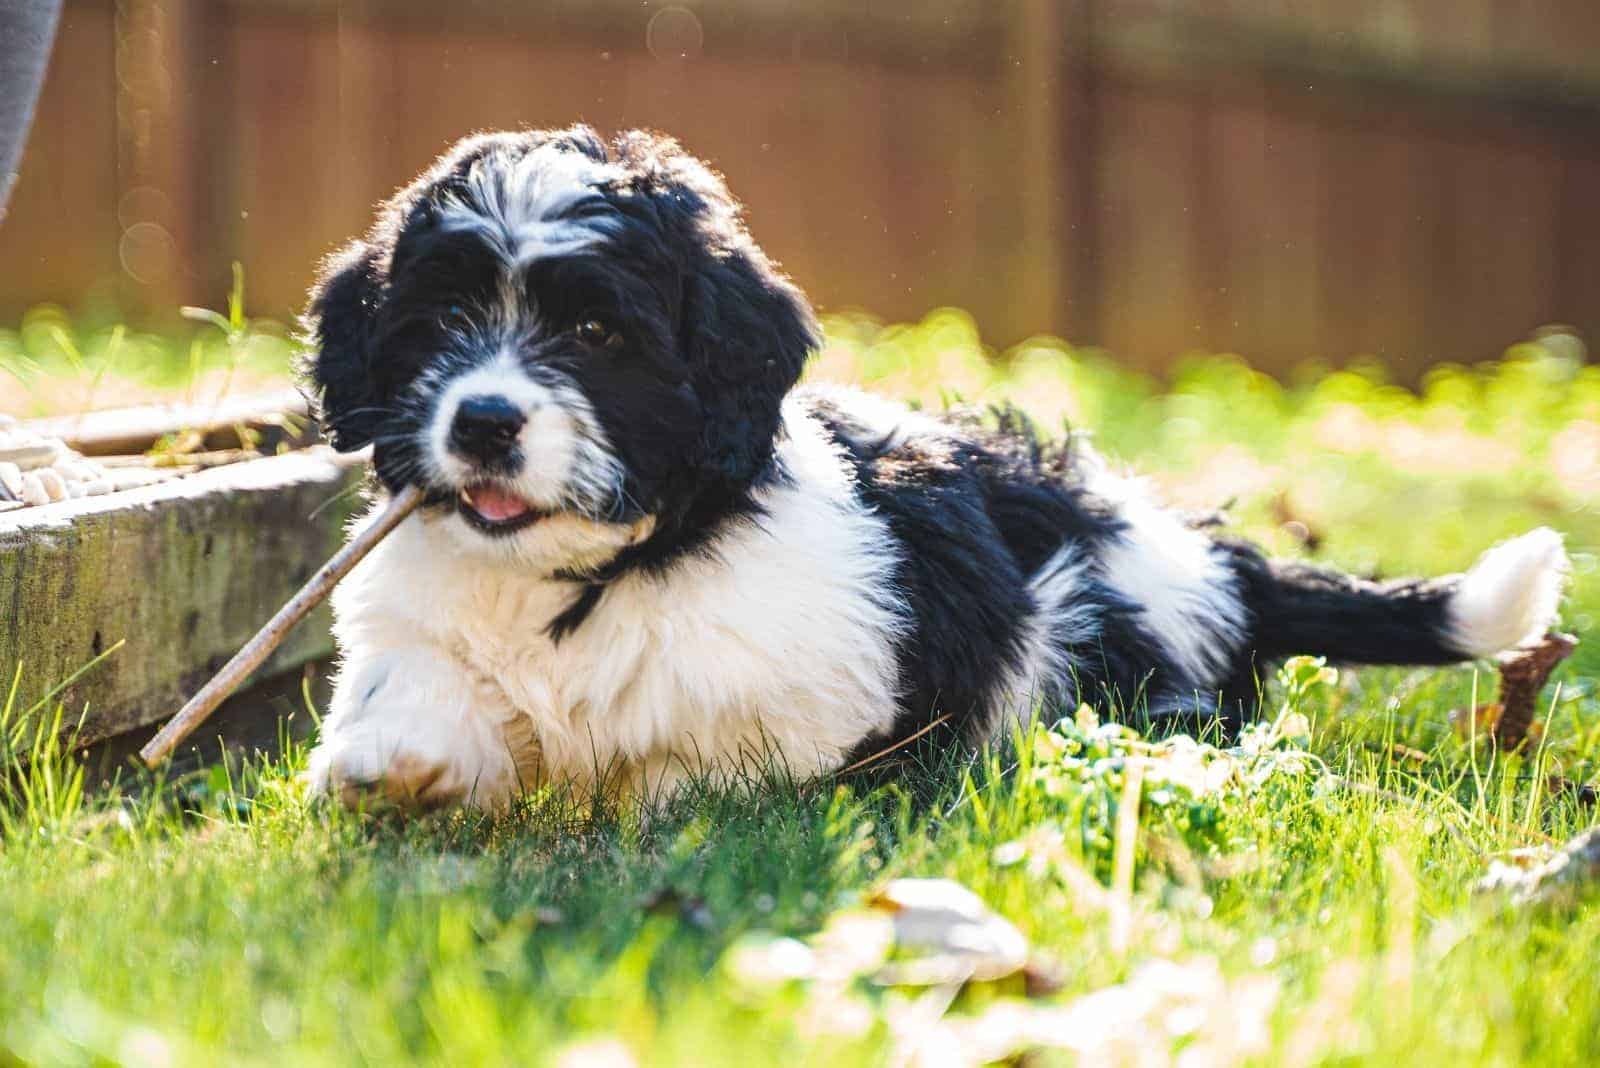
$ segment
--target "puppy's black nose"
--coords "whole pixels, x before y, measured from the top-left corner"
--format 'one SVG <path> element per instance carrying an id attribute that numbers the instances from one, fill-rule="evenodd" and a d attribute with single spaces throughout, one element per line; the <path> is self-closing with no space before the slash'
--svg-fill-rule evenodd
<path id="1" fill-rule="evenodd" d="M 486 462 L 502 459 L 511 451 L 525 422 L 523 412 L 505 397 L 497 395 L 474 395 L 460 401 L 450 429 L 450 445 L 452 450 L 474 459 Z"/>

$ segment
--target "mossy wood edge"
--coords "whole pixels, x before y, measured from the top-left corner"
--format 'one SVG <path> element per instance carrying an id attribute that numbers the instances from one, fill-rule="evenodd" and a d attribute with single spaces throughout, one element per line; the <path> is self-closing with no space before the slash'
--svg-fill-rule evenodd
<path id="1" fill-rule="evenodd" d="M 126 643 L 61 693 L 69 721 L 83 715 L 80 740 L 87 744 L 169 717 L 339 548 L 347 521 L 360 505 L 361 466 L 320 447 L 204 471 L 189 477 L 98 498 L 84 498 L 0 515 L 0 665 L 7 687 L 19 663 L 23 708 L 121 641 Z M 263 679 L 332 654 L 328 609 L 325 604 L 312 613 L 256 674 Z"/>

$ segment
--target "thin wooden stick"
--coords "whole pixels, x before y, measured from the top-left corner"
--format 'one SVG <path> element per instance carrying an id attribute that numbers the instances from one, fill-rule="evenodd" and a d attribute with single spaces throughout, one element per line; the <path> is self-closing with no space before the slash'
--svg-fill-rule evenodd
<path id="1" fill-rule="evenodd" d="M 302 619 L 328 596 L 341 579 L 423 501 L 424 493 L 414 485 L 403 488 L 374 522 L 363 529 L 312 576 L 312 577 L 140 751 L 140 758 L 151 768 L 166 759 L 174 748 L 196 729 L 246 677 L 259 668 Z"/>
<path id="2" fill-rule="evenodd" d="M 951 713 L 946 713 L 935 719 L 908 737 L 865 757 L 834 773 L 835 777 L 852 773 L 914 742 L 951 718 Z"/>

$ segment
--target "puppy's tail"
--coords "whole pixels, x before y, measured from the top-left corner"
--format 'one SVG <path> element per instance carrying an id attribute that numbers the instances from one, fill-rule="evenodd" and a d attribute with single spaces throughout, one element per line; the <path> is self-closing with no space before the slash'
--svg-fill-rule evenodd
<path id="1" fill-rule="evenodd" d="M 1378 664 L 1440 664 L 1491 656 L 1538 640 L 1554 625 L 1569 566 L 1560 534 L 1543 527 L 1487 550 L 1467 573 L 1426 580 L 1371 582 L 1303 564 L 1268 560 L 1248 550 L 1236 550 L 1235 563 L 1252 621 L 1255 653 L 1266 660 L 1301 654 L 1322 655 L 1339 662 Z"/>

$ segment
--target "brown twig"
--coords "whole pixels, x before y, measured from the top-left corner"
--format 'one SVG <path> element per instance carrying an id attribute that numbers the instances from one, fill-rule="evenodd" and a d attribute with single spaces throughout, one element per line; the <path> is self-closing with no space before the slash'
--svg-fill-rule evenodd
<path id="1" fill-rule="evenodd" d="M 948 712 L 935 719 L 911 735 L 883 749 L 869 755 L 836 772 L 837 777 L 855 772 L 914 742 L 951 718 Z"/>
<path id="2" fill-rule="evenodd" d="M 260 667 L 296 625 L 331 593 L 337 583 L 423 501 L 423 491 L 410 485 L 396 495 L 382 513 L 334 555 L 212 679 L 140 750 L 140 758 L 151 768 L 167 758 L 173 749 L 205 720 L 247 676 Z"/>

